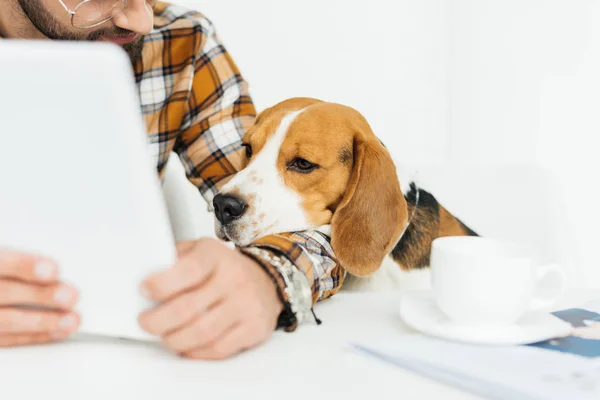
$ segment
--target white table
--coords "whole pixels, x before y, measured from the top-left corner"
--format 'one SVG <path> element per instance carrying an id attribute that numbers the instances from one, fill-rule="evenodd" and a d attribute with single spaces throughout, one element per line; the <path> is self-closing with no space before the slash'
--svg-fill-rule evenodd
<path id="1" fill-rule="evenodd" d="M 226 361 L 216 362 L 201 362 L 180 359 L 154 344 L 86 337 L 78 337 L 62 344 L 0 350 L 0 399 L 58 399 L 63 400 L 96 399 L 219 399 L 231 395 L 254 399 L 277 399 L 296 398 L 315 399 L 337 394 L 342 398 L 377 399 L 381 398 L 410 399 L 474 399 L 479 398 L 472 395 L 355 353 L 346 346 L 348 342 L 354 340 L 374 341 L 387 339 L 410 332 L 397 315 L 397 293 L 351 293 L 345 292 L 321 303 L 316 310 L 324 324 L 317 326 L 310 322 L 302 326 L 294 333 L 277 332 L 265 346 Z M 600 291 L 572 291 L 558 304 L 557 308 L 569 307 L 600 297 Z"/>

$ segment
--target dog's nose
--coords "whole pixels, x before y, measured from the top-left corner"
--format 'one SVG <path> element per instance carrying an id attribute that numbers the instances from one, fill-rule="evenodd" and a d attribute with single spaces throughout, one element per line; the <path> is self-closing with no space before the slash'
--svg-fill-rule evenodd
<path id="1" fill-rule="evenodd" d="M 243 214 L 246 208 L 246 204 L 240 199 L 236 197 L 228 195 L 218 194 L 213 199 L 214 212 L 217 218 L 221 224 L 225 225 L 229 223 Z"/>

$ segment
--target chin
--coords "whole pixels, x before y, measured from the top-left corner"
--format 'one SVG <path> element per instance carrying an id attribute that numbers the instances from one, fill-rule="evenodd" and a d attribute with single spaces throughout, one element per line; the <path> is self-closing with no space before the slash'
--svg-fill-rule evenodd
<path id="1" fill-rule="evenodd" d="M 237 225 L 240 224 L 230 224 L 223 226 L 219 221 L 215 219 L 215 234 L 220 240 L 234 243 L 238 247 L 246 247 L 259 238 L 267 235 L 266 233 L 262 233 L 258 231 L 248 231 Z"/>

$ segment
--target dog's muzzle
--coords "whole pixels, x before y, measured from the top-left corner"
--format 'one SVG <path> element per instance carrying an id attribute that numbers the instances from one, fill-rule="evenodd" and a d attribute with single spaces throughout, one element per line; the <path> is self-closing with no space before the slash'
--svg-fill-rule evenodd
<path id="1" fill-rule="evenodd" d="M 217 219 L 223 226 L 227 225 L 236 219 L 240 218 L 244 213 L 246 211 L 247 205 L 244 201 L 234 196 L 229 195 L 217 194 L 213 200 L 214 212 Z"/>

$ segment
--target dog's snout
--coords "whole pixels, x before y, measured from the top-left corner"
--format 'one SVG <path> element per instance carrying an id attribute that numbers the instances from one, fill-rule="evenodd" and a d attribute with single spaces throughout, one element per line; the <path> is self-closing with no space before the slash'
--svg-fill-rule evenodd
<path id="1" fill-rule="evenodd" d="M 218 220 L 221 224 L 225 225 L 229 223 L 235 219 L 243 215 L 246 208 L 246 205 L 244 201 L 236 197 L 229 195 L 217 194 L 213 200 L 214 211 L 216 216 Z"/>

